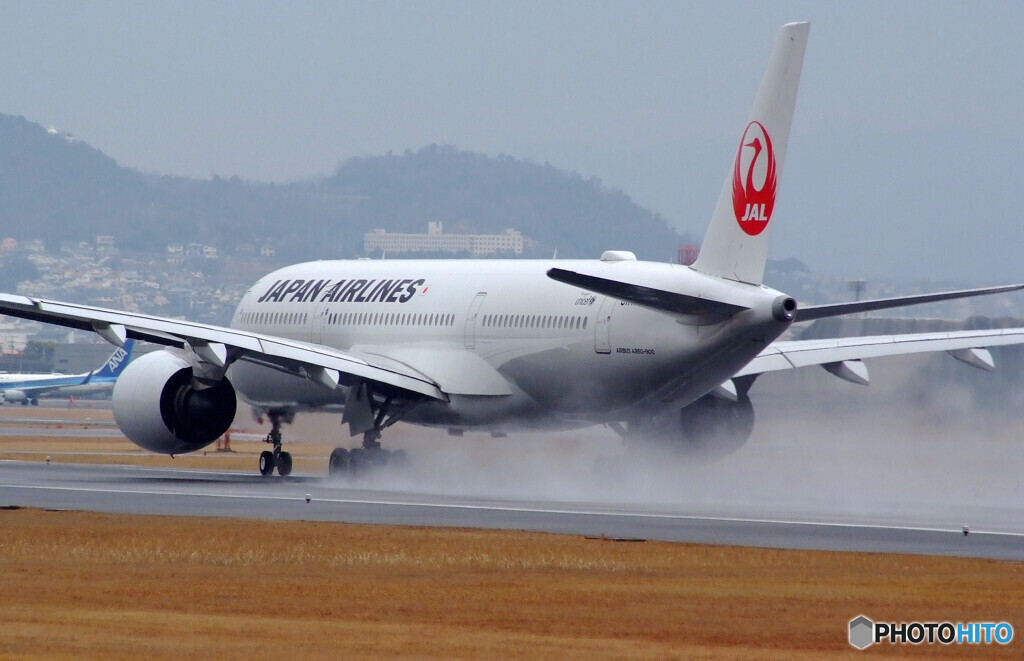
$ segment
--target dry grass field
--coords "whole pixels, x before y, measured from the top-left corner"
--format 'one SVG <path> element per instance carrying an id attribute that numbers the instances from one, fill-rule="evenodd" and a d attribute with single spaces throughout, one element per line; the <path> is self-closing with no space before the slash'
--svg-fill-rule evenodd
<path id="1" fill-rule="evenodd" d="M 734 548 L 651 542 L 631 543 L 558 535 L 313 523 L 101 515 L 89 513 L 7 510 L 0 513 L 0 659 L 358 658 L 713 658 L 717 659 L 857 657 L 845 639 L 848 620 L 861 612 L 878 619 L 1024 621 L 1024 564 L 980 560 Z M 1021 641 L 1002 647 L 886 646 L 886 655 L 960 657 L 971 654 L 1020 659 Z"/>

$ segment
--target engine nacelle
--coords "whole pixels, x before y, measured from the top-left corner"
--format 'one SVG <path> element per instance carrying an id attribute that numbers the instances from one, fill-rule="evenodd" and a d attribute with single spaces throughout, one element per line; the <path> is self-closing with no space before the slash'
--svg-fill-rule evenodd
<path id="1" fill-rule="evenodd" d="M 736 401 L 712 395 L 706 395 L 676 413 L 636 425 L 629 425 L 630 438 L 657 447 L 668 449 L 683 456 L 706 460 L 721 458 L 738 450 L 746 443 L 752 432 L 754 424 L 754 411 L 749 397 L 743 395 Z"/>
<path id="2" fill-rule="evenodd" d="M 179 454 L 196 451 L 212 443 L 228 430 L 235 416 L 237 401 L 233 387 L 226 378 L 212 388 L 196 389 L 193 385 L 191 365 L 183 358 L 167 350 L 161 350 L 140 356 L 129 364 L 116 381 L 112 395 L 114 419 L 123 434 L 138 446 L 156 453 Z"/>
<path id="3" fill-rule="evenodd" d="M 27 403 L 28 397 L 24 391 L 16 389 L 8 389 L 0 393 L 0 402 L 21 403 Z"/>

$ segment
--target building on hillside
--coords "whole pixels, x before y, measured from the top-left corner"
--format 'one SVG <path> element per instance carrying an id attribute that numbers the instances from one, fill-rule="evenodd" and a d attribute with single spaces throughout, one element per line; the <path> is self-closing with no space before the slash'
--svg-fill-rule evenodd
<path id="1" fill-rule="evenodd" d="M 166 250 L 166 262 L 173 265 L 180 264 L 184 262 L 184 246 L 181 244 L 168 244 Z"/>
<path id="2" fill-rule="evenodd" d="M 442 221 L 428 222 L 428 230 L 427 234 L 393 233 L 380 228 L 364 234 L 364 251 L 368 254 L 380 251 L 386 254 L 398 254 L 410 252 L 432 252 L 467 253 L 474 257 L 479 257 L 503 253 L 522 254 L 524 243 L 523 235 L 517 230 L 507 228 L 503 234 L 444 234 Z"/>

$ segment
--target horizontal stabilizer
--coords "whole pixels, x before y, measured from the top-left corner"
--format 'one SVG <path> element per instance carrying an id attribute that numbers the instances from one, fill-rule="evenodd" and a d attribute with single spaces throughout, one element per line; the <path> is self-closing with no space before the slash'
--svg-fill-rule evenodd
<path id="1" fill-rule="evenodd" d="M 552 268 L 547 271 L 547 275 L 554 280 L 593 292 L 606 295 L 660 311 L 674 314 L 713 318 L 727 318 L 749 308 L 725 302 L 701 298 L 626 282 L 589 275 L 558 268 Z"/>
<path id="2" fill-rule="evenodd" d="M 802 322 L 837 316 L 950 300 L 1010 292 L 1024 289 L 1024 284 L 1017 284 L 988 288 L 984 288 L 880 299 L 843 303 L 808 306 L 801 306 L 795 313 L 795 321 Z"/>

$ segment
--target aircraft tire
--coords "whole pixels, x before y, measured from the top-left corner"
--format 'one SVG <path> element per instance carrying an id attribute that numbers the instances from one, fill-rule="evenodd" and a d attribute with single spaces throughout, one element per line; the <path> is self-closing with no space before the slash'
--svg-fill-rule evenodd
<path id="1" fill-rule="evenodd" d="M 348 472 L 350 465 L 350 454 L 348 450 L 344 448 L 336 448 L 331 453 L 329 461 L 329 474 L 333 476 L 340 475 Z"/>
<path id="2" fill-rule="evenodd" d="M 271 476 L 273 474 L 275 467 L 275 459 L 273 453 L 269 451 L 264 451 L 260 454 L 259 461 L 259 469 L 262 476 L 267 477 Z"/>
<path id="3" fill-rule="evenodd" d="M 286 477 L 292 473 L 293 463 L 292 455 L 288 452 L 281 452 L 277 459 L 277 465 L 276 467 L 278 472 L 281 477 Z"/>

